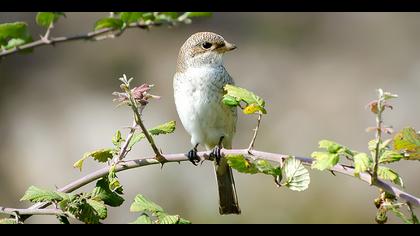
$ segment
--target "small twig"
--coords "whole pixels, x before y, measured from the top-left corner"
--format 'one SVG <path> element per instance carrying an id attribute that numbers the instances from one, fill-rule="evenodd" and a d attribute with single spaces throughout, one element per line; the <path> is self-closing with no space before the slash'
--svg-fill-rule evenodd
<path id="1" fill-rule="evenodd" d="M 134 134 L 136 130 L 137 125 L 135 121 L 133 121 L 133 124 L 131 128 L 130 126 L 130 130 L 121 149 L 120 150 L 119 154 L 114 159 L 113 163 L 116 164 L 125 158 L 128 153 L 131 150 L 128 150 L 128 147 Z"/>
<path id="2" fill-rule="evenodd" d="M 0 58 L 2 58 L 12 54 L 14 54 L 22 50 L 29 49 L 52 44 L 54 45 L 60 43 L 72 41 L 83 40 L 95 40 L 97 36 L 103 35 L 115 31 L 115 29 L 111 28 L 102 29 L 93 31 L 83 34 L 72 36 L 54 37 L 44 41 L 43 37 L 39 40 L 26 44 L 20 46 L 9 50 L 1 51 L 0 54 Z M 168 22 L 135 22 L 135 23 L 128 24 L 126 28 L 136 28 L 147 29 L 152 26 L 160 26 L 164 24 L 172 25 Z M 119 36 L 121 34 L 111 34 L 115 37 Z M 110 37 L 106 37 L 105 39 Z M 48 34 L 48 29 L 47 32 Z"/>
<path id="3" fill-rule="evenodd" d="M 143 105 L 139 108 L 137 103 L 133 97 L 130 90 L 129 85 L 130 84 L 126 83 L 127 89 L 126 87 L 126 92 L 130 103 L 130 107 L 131 107 L 134 113 L 134 119 L 136 123 L 141 129 L 156 155 L 156 159 L 162 163 L 166 161 L 157 147 L 152 137 L 143 123 L 139 109 L 142 111 L 144 106 Z"/>
<path id="4" fill-rule="evenodd" d="M 382 142 L 382 122 L 383 124 L 382 117 L 382 112 L 384 111 L 383 106 L 383 101 L 384 103 L 382 91 L 380 90 L 379 98 L 377 102 L 376 124 L 376 129 L 375 138 L 376 142 L 375 153 L 375 157 L 374 161 L 372 178 L 372 182 L 374 182 L 378 179 L 377 175 L 379 162 L 380 152 L 380 146 Z"/>
<path id="5" fill-rule="evenodd" d="M 255 129 L 254 128 L 254 133 L 251 141 L 248 147 L 248 153 L 252 155 L 251 150 L 253 150 L 255 143 L 255 141 L 257 136 L 261 121 L 262 115 L 261 111 L 260 113 L 259 111 L 258 116 L 257 125 Z"/>
<path id="6" fill-rule="evenodd" d="M 62 210 L 58 209 L 29 209 L 31 208 L 26 209 L 22 209 L 10 208 L 0 207 L 0 213 L 2 214 L 6 214 L 15 216 L 17 214 L 18 216 L 21 215 L 66 215 Z"/>
<path id="7" fill-rule="evenodd" d="M 411 202 L 407 202 L 408 209 L 411 215 L 411 219 L 413 224 L 418 224 L 420 223 L 417 217 L 414 212 Z"/>

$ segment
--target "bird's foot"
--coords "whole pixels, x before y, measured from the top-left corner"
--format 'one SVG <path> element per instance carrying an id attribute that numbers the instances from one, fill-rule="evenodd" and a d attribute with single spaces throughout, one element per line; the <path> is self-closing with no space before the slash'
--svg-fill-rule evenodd
<path id="1" fill-rule="evenodd" d="M 222 148 L 218 145 L 216 146 L 215 146 L 210 154 L 210 157 L 215 159 L 217 165 L 219 165 L 220 160 L 222 156 L 221 155 L 221 150 Z"/>
<path id="2" fill-rule="evenodd" d="M 197 148 L 195 147 L 192 149 L 186 154 L 189 160 L 193 165 L 197 166 L 197 163 L 201 162 L 200 161 L 200 159 L 198 155 L 197 154 Z"/>

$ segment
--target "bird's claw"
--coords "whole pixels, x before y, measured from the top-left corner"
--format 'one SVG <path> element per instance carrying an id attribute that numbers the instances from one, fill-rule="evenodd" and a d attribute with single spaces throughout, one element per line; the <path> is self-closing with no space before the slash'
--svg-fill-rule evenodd
<path id="1" fill-rule="evenodd" d="M 197 149 L 195 148 L 191 149 L 187 154 L 187 156 L 189 160 L 193 165 L 197 166 L 197 165 L 200 161 L 200 159 L 197 154 Z"/>
<path id="2" fill-rule="evenodd" d="M 214 158 L 216 162 L 217 165 L 219 165 L 220 160 L 222 156 L 221 155 L 221 149 L 223 149 L 219 146 L 215 146 L 217 147 L 213 148 L 212 152 L 210 153 L 210 157 Z"/>

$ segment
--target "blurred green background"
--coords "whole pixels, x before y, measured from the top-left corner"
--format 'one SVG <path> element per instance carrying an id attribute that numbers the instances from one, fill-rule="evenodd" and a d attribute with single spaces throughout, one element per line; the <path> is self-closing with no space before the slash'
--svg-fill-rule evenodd
<path id="1" fill-rule="evenodd" d="M 129 30 L 117 39 L 97 42 L 74 42 L 34 49 L 34 54 L 9 56 L 0 62 L 0 206 L 27 207 L 28 203 L 18 201 L 30 185 L 54 189 L 99 168 L 100 164 L 87 160 L 82 174 L 71 166 L 84 152 L 112 145 L 111 138 L 115 131 L 131 124 L 131 113 L 126 107 L 116 108 L 111 93 L 119 89 L 118 77 L 124 73 L 135 78 L 134 84 L 148 83 L 157 85 L 152 92 L 163 97 L 151 103 L 144 112 L 145 124 L 149 127 L 175 119 L 178 123 L 176 133 L 157 137 L 156 141 L 166 154 L 185 152 L 191 148 L 188 135 L 181 125 L 174 106 L 172 83 L 179 48 L 190 35 L 198 31 L 215 31 L 239 47 L 225 56 L 225 65 L 239 86 L 247 88 L 266 99 L 268 114 L 263 120 L 256 148 L 265 151 L 306 156 L 317 149 L 319 139 L 331 139 L 360 151 L 367 151 L 367 142 L 374 134 L 365 132 L 365 128 L 375 124 L 374 116 L 365 108 L 365 104 L 376 97 L 376 87 L 401 95 L 393 102 L 394 111 L 384 113 L 385 124 L 391 124 L 398 130 L 409 125 L 419 130 L 420 99 L 420 13 L 215 13 L 211 18 L 194 19 L 192 24 L 172 28 L 162 27 L 148 31 L 137 29 Z M 269 176 L 235 174 L 240 205 L 243 213 L 239 216 L 219 216 L 216 187 L 212 164 L 206 163 L 198 167 L 186 162 L 181 164 L 171 163 L 162 168 L 154 166 L 126 171 L 118 174 L 125 188 L 125 202 L 120 208 L 109 208 L 107 223 L 126 223 L 134 220 L 138 214 L 129 213 L 129 207 L 135 195 L 141 193 L 158 203 L 170 213 L 178 214 L 197 223 L 374 223 L 376 209 L 373 202 L 379 191 L 356 179 L 338 175 L 334 177 L 329 172 L 310 171 L 311 183 L 308 191 L 296 192 L 277 187 Z M 94 21 L 109 13 L 67 13 L 67 17 L 59 21 L 53 31 L 52 36 L 72 35 L 93 30 Z M 391 166 L 400 172 L 410 193 L 420 196 L 418 162 L 403 162 Z M 255 119 L 240 114 L 234 148 L 246 147 L 252 135 Z M 22 20 L 28 22 L 34 39 L 44 31 L 34 23 L 35 13 L 0 13 L 0 23 Z M 153 153 L 145 142 L 131 151 L 130 159 Z M 55 217 L 31 217 L 29 223 L 56 223 Z M 390 222 L 401 222 L 391 215 Z M 93 184 L 82 189 L 89 190 Z"/>

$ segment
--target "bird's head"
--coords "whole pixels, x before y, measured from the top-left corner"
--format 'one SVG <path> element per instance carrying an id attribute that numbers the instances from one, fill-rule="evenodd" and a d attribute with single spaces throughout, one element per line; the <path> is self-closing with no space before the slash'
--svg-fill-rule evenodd
<path id="1" fill-rule="evenodd" d="M 190 36 L 181 47 L 178 57 L 178 71 L 182 71 L 189 67 L 212 66 L 220 66 L 223 62 L 222 57 L 224 53 L 235 49 L 237 47 L 233 44 L 228 42 L 221 36 L 215 33 L 209 32 L 199 32 Z"/>

